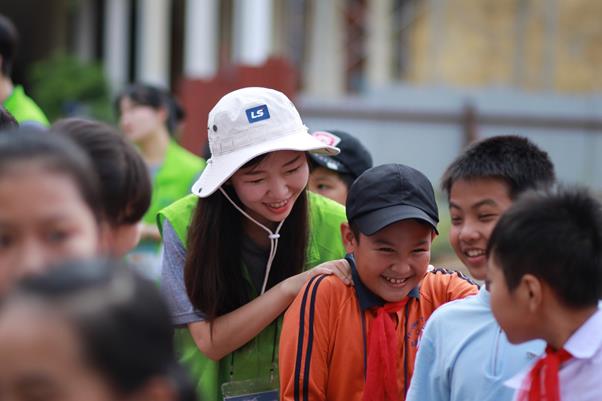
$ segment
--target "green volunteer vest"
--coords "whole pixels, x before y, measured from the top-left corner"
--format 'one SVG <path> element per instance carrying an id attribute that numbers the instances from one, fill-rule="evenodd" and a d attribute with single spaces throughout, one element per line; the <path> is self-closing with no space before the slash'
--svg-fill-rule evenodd
<path id="1" fill-rule="evenodd" d="M 8 98 L 3 102 L 3 106 L 17 121 L 20 125 L 27 122 L 36 122 L 44 126 L 48 126 L 49 123 L 44 113 L 34 101 L 26 95 L 22 86 L 18 85 L 14 87 L 12 92 Z"/>
<path id="2" fill-rule="evenodd" d="M 237 381 L 255 378 L 259 375 L 267 376 L 272 365 L 272 358 L 277 362 L 281 318 L 267 327 L 251 341 L 241 348 L 218 362 L 213 361 L 203 355 L 194 342 L 187 327 L 176 329 L 175 342 L 181 362 L 187 367 L 192 378 L 195 382 L 199 398 L 205 400 L 222 400 L 221 384 L 228 381 Z M 326 261 L 342 258 L 345 253 L 340 234 L 340 224 L 346 221 L 345 208 L 335 202 L 316 194 L 308 192 L 310 226 L 306 268 L 310 268 Z M 157 217 L 160 230 L 165 219 L 169 220 L 182 243 L 186 244 L 187 232 L 198 198 L 192 194 L 163 209 Z M 243 266 L 243 274 L 248 281 L 248 274 Z M 234 371 L 231 378 L 230 370 Z"/>
<path id="3" fill-rule="evenodd" d="M 150 224 L 155 224 L 157 216 L 160 210 L 168 206 L 179 199 L 189 194 L 192 186 L 194 182 L 206 165 L 204 159 L 198 157 L 177 144 L 174 140 L 170 140 L 163 163 L 159 169 L 152 183 L 152 194 L 150 207 L 143 217 L 144 222 Z M 160 243 L 155 243 L 149 244 L 148 240 L 138 246 L 141 247 L 151 247 L 158 252 Z"/>

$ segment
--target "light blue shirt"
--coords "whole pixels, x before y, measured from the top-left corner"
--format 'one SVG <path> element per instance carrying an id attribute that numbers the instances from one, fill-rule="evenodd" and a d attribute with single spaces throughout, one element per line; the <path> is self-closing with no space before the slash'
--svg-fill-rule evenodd
<path id="1" fill-rule="evenodd" d="M 516 345 L 510 344 L 494 318 L 490 308 L 489 294 L 483 286 L 477 295 L 443 305 L 432 314 L 427 323 L 420 341 L 414 371 L 406 401 L 510 401 L 513 397 L 513 390 L 505 386 L 504 382 L 525 368 L 544 352 L 546 342 L 538 340 Z"/>

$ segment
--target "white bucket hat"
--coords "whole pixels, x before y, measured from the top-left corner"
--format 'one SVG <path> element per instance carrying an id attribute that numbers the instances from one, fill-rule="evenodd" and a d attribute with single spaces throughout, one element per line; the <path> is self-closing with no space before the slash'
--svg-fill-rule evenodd
<path id="1" fill-rule="evenodd" d="M 233 91 L 221 98 L 211 111 L 208 118 L 208 136 L 211 155 L 206 167 L 192 188 L 192 193 L 200 197 L 206 197 L 212 194 L 242 166 L 257 156 L 270 152 L 284 150 L 306 151 L 329 155 L 337 155 L 340 149 L 325 144 L 310 135 L 293 103 L 282 93 L 273 89 L 258 87 L 249 87 Z"/>

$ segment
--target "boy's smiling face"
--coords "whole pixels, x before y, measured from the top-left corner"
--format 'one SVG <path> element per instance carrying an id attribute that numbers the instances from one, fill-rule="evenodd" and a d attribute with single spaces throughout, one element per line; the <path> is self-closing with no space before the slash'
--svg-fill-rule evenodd
<path id="1" fill-rule="evenodd" d="M 353 253 L 358 273 L 363 284 L 376 295 L 380 297 L 387 302 L 397 302 L 403 299 L 423 278 L 429 265 L 432 240 L 436 235 L 429 223 L 424 223 L 414 219 L 399 221 L 387 226 L 369 237 L 360 233 L 357 239 L 347 224 L 342 225 L 342 233 L 347 252 Z"/>
<path id="2" fill-rule="evenodd" d="M 508 185 L 503 180 L 494 178 L 478 178 L 469 180 L 463 179 L 456 181 L 451 187 L 449 200 L 451 223 L 452 223 L 449 236 L 451 244 L 455 252 L 464 265 L 469 269 L 471 275 L 478 280 L 485 280 L 487 262 L 485 253 L 490 235 L 498 220 L 506 209 L 513 203 L 510 197 Z"/>

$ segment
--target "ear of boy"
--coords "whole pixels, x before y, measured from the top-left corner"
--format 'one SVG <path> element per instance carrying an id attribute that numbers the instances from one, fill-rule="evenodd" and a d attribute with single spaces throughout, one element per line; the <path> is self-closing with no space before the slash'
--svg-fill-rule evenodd
<path id="1" fill-rule="evenodd" d="M 543 294 L 542 282 L 535 276 L 530 274 L 525 274 L 521 279 L 519 286 L 520 290 L 524 304 L 529 312 L 535 314 L 539 313 L 541 310 Z"/>
<path id="2" fill-rule="evenodd" d="M 357 240 L 348 223 L 341 223 L 341 235 L 345 249 L 347 253 L 353 253 L 357 245 Z"/>

